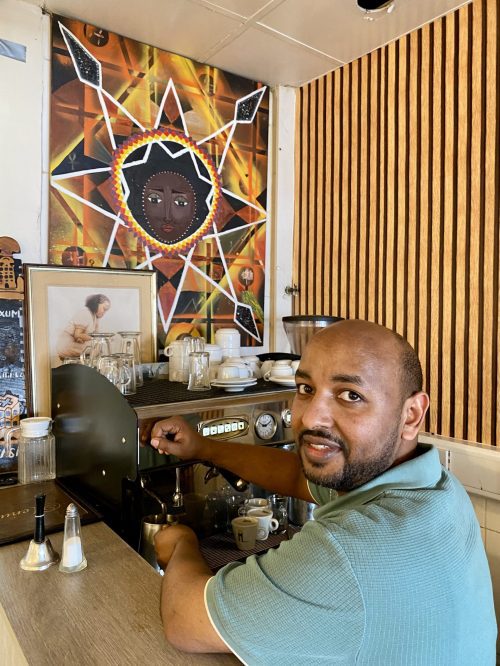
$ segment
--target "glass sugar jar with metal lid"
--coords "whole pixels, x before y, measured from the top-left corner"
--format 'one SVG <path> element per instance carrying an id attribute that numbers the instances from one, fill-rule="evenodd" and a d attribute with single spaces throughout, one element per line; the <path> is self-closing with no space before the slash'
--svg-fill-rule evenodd
<path id="1" fill-rule="evenodd" d="M 12 436 L 17 432 L 21 432 L 18 443 L 18 475 L 19 483 L 24 484 L 49 480 L 56 478 L 55 449 L 55 438 L 51 429 L 52 421 L 51 417 L 34 417 L 24 419 L 20 422 L 20 426 L 9 429 L 6 435 L 6 454 L 10 454 Z"/>

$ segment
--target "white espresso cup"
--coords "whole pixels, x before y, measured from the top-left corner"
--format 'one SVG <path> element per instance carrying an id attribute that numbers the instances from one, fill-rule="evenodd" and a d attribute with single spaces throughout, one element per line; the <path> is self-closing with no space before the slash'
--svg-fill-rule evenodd
<path id="1" fill-rule="evenodd" d="M 266 360 L 261 363 L 260 370 L 263 376 L 273 367 L 274 363 L 272 360 Z"/>
<path id="2" fill-rule="evenodd" d="M 250 550 L 254 548 L 258 529 L 258 523 L 257 519 L 246 516 L 239 516 L 232 519 L 231 524 L 235 541 L 238 549 L 243 550 Z"/>
<path id="3" fill-rule="evenodd" d="M 242 357 L 242 361 L 251 369 L 253 376 L 258 378 L 262 377 L 259 358 L 255 355 L 250 356 L 246 356 Z"/>
<path id="4" fill-rule="evenodd" d="M 237 366 L 230 366 L 222 364 L 217 367 L 217 379 L 222 380 L 235 379 L 240 378 L 239 369 Z"/>
<path id="5" fill-rule="evenodd" d="M 217 378 L 221 380 L 241 378 L 249 378 L 251 375 L 251 371 L 248 367 L 243 364 L 228 364 L 224 363 L 218 366 L 217 374 Z"/>
<path id="6" fill-rule="evenodd" d="M 244 363 L 242 359 L 239 355 L 236 355 L 225 358 L 223 362 L 225 364 L 234 364 L 241 365 Z"/>
<path id="7" fill-rule="evenodd" d="M 248 378 L 252 376 L 251 370 L 246 364 L 239 360 L 237 361 L 235 360 L 231 361 L 226 359 L 220 367 L 229 367 L 238 368 L 239 378 Z"/>
<path id="8" fill-rule="evenodd" d="M 300 362 L 299 360 L 295 360 L 291 362 L 291 366 L 294 373 L 296 372 L 299 366 Z"/>
<path id="9" fill-rule="evenodd" d="M 291 377 L 294 375 L 294 371 L 290 365 L 278 365 L 274 364 L 273 367 L 264 374 L 264 379 L 269 382 L 270 377 Z"/>
<path id="10" fill-rule="evenodd" d="M 240 515 L 247 515 L 251 509 L 258 508 L 273 511 L 269 502 L 266 498 L 256 497 L 258 498 L 250 498 L 245 500 L 244 505 L 239 508 L 238 513 Z"/>
<path id="11" fill-rule="evenodd" d="M 270 509 L 254 508 L 247 512 L 247 517 L 257 518 L 258 522 L 257 534 L 256 539 L 259 540 L 266 540 L 269 536 L 269 532 L 277 530 L 279 526 L 279 523 L 277 519 L 273 518 L 273 513 Z"/>

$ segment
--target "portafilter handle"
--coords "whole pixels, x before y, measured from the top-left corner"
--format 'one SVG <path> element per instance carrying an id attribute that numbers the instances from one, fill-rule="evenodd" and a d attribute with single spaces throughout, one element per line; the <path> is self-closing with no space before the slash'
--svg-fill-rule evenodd
<path id="1" fill-rule="evenodd" d="M 203 463 L 209 466 L 209 468 L 206 473 L 204 479 L 206 484 L 210 479 L 216 477 L 219 473 L 237 492 L 243 492 L 247 490 L 248 486 L 248 482 L 235 474 L 227 470 L 222 468 L 218 468 L 214 466 L 209 463 Z"/>

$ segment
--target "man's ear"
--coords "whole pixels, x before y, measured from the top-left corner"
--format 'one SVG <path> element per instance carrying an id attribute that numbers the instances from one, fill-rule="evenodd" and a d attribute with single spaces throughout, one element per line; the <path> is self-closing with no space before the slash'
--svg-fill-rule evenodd
<path id="1" fill-rule="evenodd" d="M 403 422 L 401 435 L 402 439 L 410 441 L 416 438 L 425 417 L 429 404 L 429 396 L 424 392 L 417 392 L 405 401 L 402 413 Z"/>

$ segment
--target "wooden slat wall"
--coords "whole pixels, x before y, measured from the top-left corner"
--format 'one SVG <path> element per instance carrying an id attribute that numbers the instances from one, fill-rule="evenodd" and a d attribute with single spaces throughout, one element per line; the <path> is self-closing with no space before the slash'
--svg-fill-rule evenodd
<path id="1" fill-rule="evenodd" d="M 500 95 L 500 0 L 475 0 L 470 4 L 300 89 L 298 98 L 296 168 L 297 175 L 294 256 L 294 280 L 301 289 L 294 302 L 294 314 L 329 314 L 375 321 L 400 332 L 415 346 L 422 362 L 432 405 L 425 428 L 430 432 L 491 444 L 500 443 L 499 388 L 499 305 Z"/>

